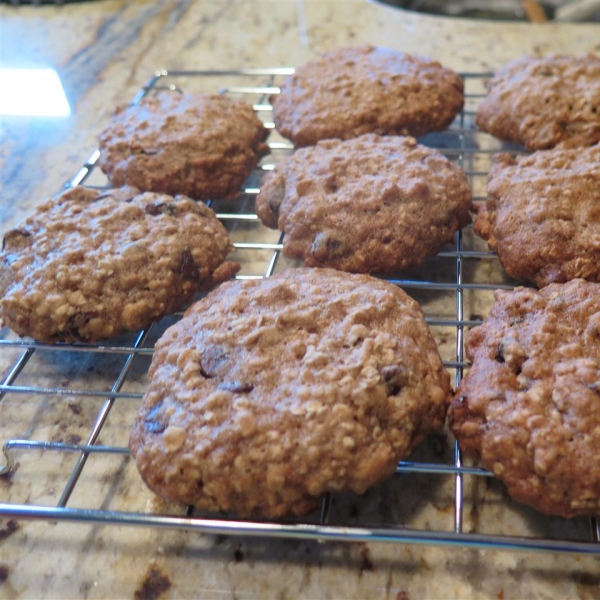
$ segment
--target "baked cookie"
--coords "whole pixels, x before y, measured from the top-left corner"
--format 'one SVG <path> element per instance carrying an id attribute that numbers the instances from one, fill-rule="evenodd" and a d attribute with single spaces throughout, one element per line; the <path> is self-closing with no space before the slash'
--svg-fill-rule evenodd
<path id="1" fill-rule="evenodd" d="M 240 265 L 223 261 L 232 248 L 227 232 L 209 208 L 186 197 L 146 193 L 130 187 L 106 191 L 76 187 L 37 207 L 36 211 L 19 226 L 5 234 L 0 255 L 0 316 L 16 333 L 45 342 L 93 342 L 145 327 L 166 314 L 174 312 L 190 301 L 196 292 L 210 288 L 233 275 Z"/>
<path id="2" fill-rule="evenodd" d="M 490 172 L 488 183 L 488 197 L 485 205 L 480 205 L 474 228 L 477 233 L 486 240 L 498 256 L 507 273 L 513 277 L 530 279 L 539 287 L 555 282 L 564 282 L 577 277 L 600 282 L 600 144 L 589 148 L 575 149 L 557 149 L 536 152 L 531 155 L 514 158 L 507 154 L 496 155 Z"/>
<path id="3" fill-rule="evenodd" d="M 481 129 L 501 139 L 522 144 L 529 150 L 549 149 L 563 142 L 573 146 L 588 146 L 600 141 L 600 57 L 590 54 L 581 57 L 550 55 L 542 58 L 524 57 L 509 63 L 489 82 L 487 96 L 479 105 L 476 116 L 476 125 Z"/>
<path id="4" fill-rule="evenodd" d="M 268 153 L 268 147 L 264 142 L 268 132 L 249 104 L 222 96 L 164 93 L 154 97 L 146 97 L 137 104 L 118 111 L 100 137 L 100 166 L 114 186 L 131 185 L 143 190 L 173 194 L 184 194 L 196 199 L 222 198 L 231 199 L 238 195 L 240 186 L 255 167 L 262 156 Z"/>
<path id="5" fill-rule="evenodd" d="M 274 122 L 278 131 L 298 147 L 312 145 L 320 140 L 330 138 L 347 139 L 366 133 L 397 134 L 418 136 L 429 132 L 442 130 L 448 127 L 462 108 L 464 101 L 462 80 L 456 73 L 427 58 L 415 57 L 398 51 L 370 46 L 333 49 L 299 68 L 281 87 L 280 94 L 272 96 Z"/>
<path id="6" fill-rule="evenodd" d="M 565 517 L 600 514 L 600 284 L 577 280 L 563 284 L 552 284 L 539 291 L 527 288 L 496 292 L 496 302 L 484 324 L 473 329 L 468 337 L 466 348 L 472 366 L 459 387 L 449 413 L 451 426 L 462 450 L 481 459 L 484 466 L 504 481 L 512 497 L 545 513 Z"/>
<path id="7" fill-rule="evenodd" d="M 333 270 L 297 268 L 266 279 L 228 282 L 188 309 L 182 320 L 167 330 L 156 345 L 146 393 L 131 434 L 130 448 L 145 484 L 169 502 L 186 503 L 207 510 L 234 511 L 242 516 L 257 515 L 273 517 L 309 512 L 325 492 L 352 491 L 359 493 L 393 473 L 397 464 L 430 430 L 442 427 L 451 392 L 449 378 L 418 304 L 395 285 L 363 275 L 355 275 Z"/>
<path id="8" fill-rule="evenodd" d="M 416 267 L 452 239 L 457 230 L 470 223 L 471 191 L 465 174 L 437 151 L 417 144 L 415 138 L 367 134 L 347 141 L 333 140 L 320 141 L 316 146 L 300 149 L 265 176 L 256 203 L 257 213 L 267 226 L 280 228 L 284 233 L 284 253 L 290 257 L 303 258 L 307 266 L 326 266 L 353 272 L 389 272 Z"/>

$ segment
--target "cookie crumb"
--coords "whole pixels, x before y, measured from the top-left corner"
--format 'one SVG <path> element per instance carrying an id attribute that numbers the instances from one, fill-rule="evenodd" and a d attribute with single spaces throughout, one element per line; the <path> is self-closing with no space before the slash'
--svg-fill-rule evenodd
<path id="1" fill-rule="evenodd" d="M 134 596 L 135 600 L 158 600 L 163 593 L 170 589 L 172 585 L 168 575 L 164 573 L 158 567 L 154 566 L 149 568 L 139 588 L 135 591 Z"/>
<path id="2" fill-rule="evenodd" d="M 361 573 L 365 571 L 373 572 L 375 568 L 372 562 L 368 545 L 362 543 L 360 552 L 361 560 L 360 569 Z"/>
<path id="3" fill-rule="evenodd" d="M 7 538 L 17 531 L 20 527 L 19 523 L 15 519 L 10 519 L 4 522 L 6 523 L 0 526 L 0 541 Z"/>

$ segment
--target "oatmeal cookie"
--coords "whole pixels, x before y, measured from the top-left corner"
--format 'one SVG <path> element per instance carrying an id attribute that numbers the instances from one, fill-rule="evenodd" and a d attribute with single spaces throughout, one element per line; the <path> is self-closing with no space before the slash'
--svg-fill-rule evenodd
<path id="1" fill-rule="evenodd" d="M 437 151 L 417 144 L 415 138 L 367 134 L 347 141 L 325 140 L 312 147 L 299 149 L 288 159 L 278 164 L 264 179 L 256 203 L 257 213 L 267 226 L 280 228 L 284 233 L 284 253 L 290 257 L 303 258 L 307 266 L 326 266 L 353 272 L 389 272 L 416 267 L 452 239 L 457 230 L 470 223 L 471 191 L 465 174 Z"/>
<path id="2" fill-rule="evenodd" d="M 600 144 L 589 148 L 577 149 L 557 149 L 536 152 L 531 155 L 514 158 L 507 154 L 496 155 L 489 177 L 487 202 L 479 207 L 474 229 L 498 255 L 507 273 L 513 277 L 530 279 L 539 287 L 555 282 L 564 282 L 571 279 L 578 278 L 600 282 Z"/>
<path id="3" fill-rule="evenodd" d="M 264 142 L 268 132 L 249 104 L 222 96 L 164 93 L 157 96 L 144 98 L 137 104 L 118 111 L 100 137 L 100 166 L 114 186 L 131 185 L 143 190 L 173 194 L 184 194 L 197 200 L 218 198 L 231 199 L 238 195 L 240 186 L 249 175 L 263 155 L 268 154 L 268 147 Z"/>
<path id="4" fill-rule="evenodd" d="M 127 331 L 139 330 L 166 314 L 174 312 L 190 301 L 196 292 L 210 288 L 234 274 L 240 265 L 223 261 L 232 248 L 227 232 L 209 208 L 186 197 L 147 193 L 128 187 L 106 191 L 76 187 L 37 207 L 36 211 L 19 226 L 5 234 L 0 259 L 0 316 L 16 333 L 45 342 L 99 341 Z"/>
<path id="5" fill-rule="evenodd" d="M 496 302 L 484 324 L 472 330 L 467 341 L 467 355 L 473 365 L 459 387 L 450 409 L 450 422 L 460 446 L 466 453 L 480 458 L 484 466 L 504 481 L 511 496 L 520 502 L 531 505 L 543 513 L 565 517 L 600 514 L 600 284 L 577 280 L 563 284 L 552 284 L 539 291 L 527 288 L 496 292 Z"/>
<path id="6" fill-rule="evenodd" d="M 298 147 L 312 145 L 320 140 L 330 138 L 346 139 L 366 133 L 397 134 L 417 136 L 447 128 L 462 108 L 464 101 L 462 80 L 456 73 L 427 58 L 413 56 L 398 51 L 370 46 L 333 49 L 299 68 L 281 87 L 281 93 L 272 97 L 274 122 L 279 132 Z"/>
<path id="7" fill-rule="evenodd" d="M 234 511 L 242 516 L 257 515 L 272 517 L 309 512 L 325 492 L 352 491 L 359 493 L 395 472 L 396 465 L 430 430 L 442 427 L 451 392 L 449 380 L 419 305 L 396 286 L 374 278 L 327 269 L 296 268 L 263 280 L 248 280 L 226 283 L 189 308 L 182 320 L 167 330 L 157 344 L 149 374 L 149 384 L 131 434 L 130 448 L 143 479 L 152 490 L 170 502 L 191 504 L 206 510 Z"/>
<path id="8" fill-rule="evenodd" d="M 590 146 L 600 141 L 600 57 L 589 54 L 581 57 L 550 55 L 542 58 L 524 57 L 507 64 L 488 84 L 488 93 L 477 109 L 476 123 L 479 128 L 501 139 L 522 144 L 529 150 L 551 149 L 561 143 L 573 146 Z"/>
<path id="9" fill-rule="evenodd" d="M 256 212 L 266 225 L 279 228 L 284 232 L 283 251 L 287 256 L 304 259 L 306 265 L 332 268 L 359 273 L 390 272 L 419 266 L 428 256 L 436 254 L 445 243 L 452 240 L 456 231 L 471 222 L 470 214 L 471 192 L 466 175 L 439 152 L 417 144 L 415 138 L 367 134 L 350 140 L 325 140 L 312 147 L 299 149 L 290 157 L 277 165 L 263 180 L 261 191 L 256 200 Z"/>

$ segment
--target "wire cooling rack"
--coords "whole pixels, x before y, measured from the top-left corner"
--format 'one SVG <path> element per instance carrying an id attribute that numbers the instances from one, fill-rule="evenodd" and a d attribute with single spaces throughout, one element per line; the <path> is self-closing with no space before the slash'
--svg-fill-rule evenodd
<path id="1" fill-rule="evenodd" d="M 143 486 L 127 450 L 128 433 L 145 388 L 147 371 L 155 342 L 167 326 L 179 319 L 180 313 L 162 320 L 147 330 L 96 345 L 49 345 L 18 338 L 6 328 L 0 331 L 0 434 L 6 463 L 0 466 L 0 517 L 193 530 L 205 533 L 346 541 L 369 541 L 449 545 L 486 548 L 558 551 L 600 554 L 600 528 L 596 518 L 567 520 L 547 517 L 510 500 L 501 484 L 480 467 L 465 464 L 450 432 L 430 436 L 409 458 L 398 465 L 395 476 L 360 497 L 345 493 L 325 496 L 319 514 L 284 522 L 239 520 L 230 515 L 199 513 L 191 507 L 166 506 Z M 282 78 L 294 72 L 289 68 L 228 71 L 158 71 L 131 102 L 135 104 L 148 94 L 215 91 L 250 102 L 271 133 L 269 141 L 271 152 L 249 178 L 236 202 L 209 202 L 233 238 L 235 251 L 232 257 L 243 265 L 238 278 L 262 278 L 298 264 L 282 256 L 282 234 L 264 227 L 254 212 L 254 198 L 259 190 L 261 174 L 293 149 L 274 129 L 269 96 L 278 93 Z M 495 289 L 510 289 L 519 283 L 507 278 L 495 257 L 468 226 L 456 235 L 455 241 L 417 270 L 387 278 L 419 300 L 446 366 L 458 384 L 465 368 L 464 341 L 467 330 L 480 323 L 489 310 Z M 460 165 L 469 178 L 475 203 L 484 201 L 487 175 L 493 154 L 500 150 L 523 151 L 477 131 L 472 123 L 477 104 L 484 94 L 487 74 L 465 73 L 465 108 L 446 132 L 420 137 L 420 143 L 440 149 L 450 160 Z M 99 152 L 95 150 L 67 186 L 109 187 L 97 164 Z"/>

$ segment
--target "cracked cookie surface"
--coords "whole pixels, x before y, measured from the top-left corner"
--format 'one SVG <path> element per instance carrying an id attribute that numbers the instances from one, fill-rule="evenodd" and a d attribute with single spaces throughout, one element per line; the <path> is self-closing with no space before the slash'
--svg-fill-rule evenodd
<path id="1" fill-rule="evenodd" d="M 554 282 L 558 283 L 577 278 L 600 282 L 600 144 L 589 148 L 575 149 L 552 149 L 514 158 L 507 154 L 495 155 L 488 182 L 488 197 L 485 205 L 480 205 L 474 227 L 476 233 L 488 241 L 490 248 L 496 252 L 506 272 L 513 277 L 532 280 L 539 288 Z"/>
<path id="2" fill-rule="evenodd" d="M 232 248 L 228 234 L 211 209 L 186 197 L 147 193 L 128 187 L 105 191 L 76 187 L 41 205 L 21 225 L 5 233 L 0 258 L 0 313 L 4 320 L 17 334 L 45 342 L 93 342 L 109 338 L 124 332 L 142 329 L 161 317 L 181 309 L 200 290 L 210 289 L 236 272 L 240 265 L 224 260 Z"/>
<path id="3" fill-rule="evenodd" d="M 590 146 L 600 141 L 600 57 L 590 54 L 579 57 L 554 54 L 544 57 L 523 57 L 509 63 L 489 81 L 487 97 L 479 104 L 476 116 L 476 123 L 479 128 L 503 140 L 522 144 L 529 150 L 549 149 L 562 143 L 574 146 Z"/>
<path id="4" fill-rule="evenodd" d="M 600 514 L 600 284 L 577 280 L 563 284 L 552 284 L 540 290 L 517 288 L 513 291 L 497 291 L 495 304 L 483 325 L 473 329 L 468 336 L 466 348 L 472 367 L 459 386 L 449 412 L 451 427 L 463 452 L 480 458 L 484 466 L 505 482 L 511 496 L 545 513 L 566 517 Z"/>
<path id="5" fill-rule="evenodd" d="M 372 277 L 325 269 L 297 268 L 263 280 L 248 280 L 226 283 L 189 308 L 182 320 L 167 330 L 157 344 L 150 370 L 148 389 L 131 433 L 130 447 L 143 480 L 156 493 L 171 502 L 193 504 L 201 509 L 273 517 L 310 512 L 325 492 L 352 491 L 359 493 L 393 473 L 397 464 L 430 430 L 442 427 L 451 391 L 448 376 L 418 304 L 397 287 Z"/>
<path id="6" fill-rule="evenodd" d="M 471 192 L 466 175 L 439 152 L 416 143 L 415 138 L 367 134 L 347 141 L 325 140 L 312 147 L 299 149 L 291 156 L 278 164 L 264 177 L 256 203 L 257 213 L 268 227 L 277 227 L 284 232 L 284 254 L 296 258 L 303 258 L 307 266 L 325 266 L 352 272 L 390 272 L 414 268 L 439 251 L 444 244 L 453 240 L 455 232 L 470 223 Z"/>
<path id="7" fill-rule="evenodd" d="M 302 66 L 282 85 L 280 94 L 272 97 L 274 119 L 277 130 L 297 147 L 313 145 L 319 140 L 333 138 L 346 139 L 367 133 L 410 135 L 415 136 L 447 129 L 464 104 L 463 81 L 456 73 L 437 62 L 424 57 L 418 57 L 397 51 L 368 45 L 335 49 Z"/>
<path id="8" fill-rule="evenodd" d="M 145 97 L 137 104 L 118 110 L 107 127 L 100 136 L 100 166 L 114 186 L 131 185 L 143 190 L 172 194 L 183 194 L 196 199 L 231 199 L 237 196 L 241 185 L 268 150 L 265 140 L 269 132 L 249 104 L 218 95 L 163 93 L 153 97 Z"/>

